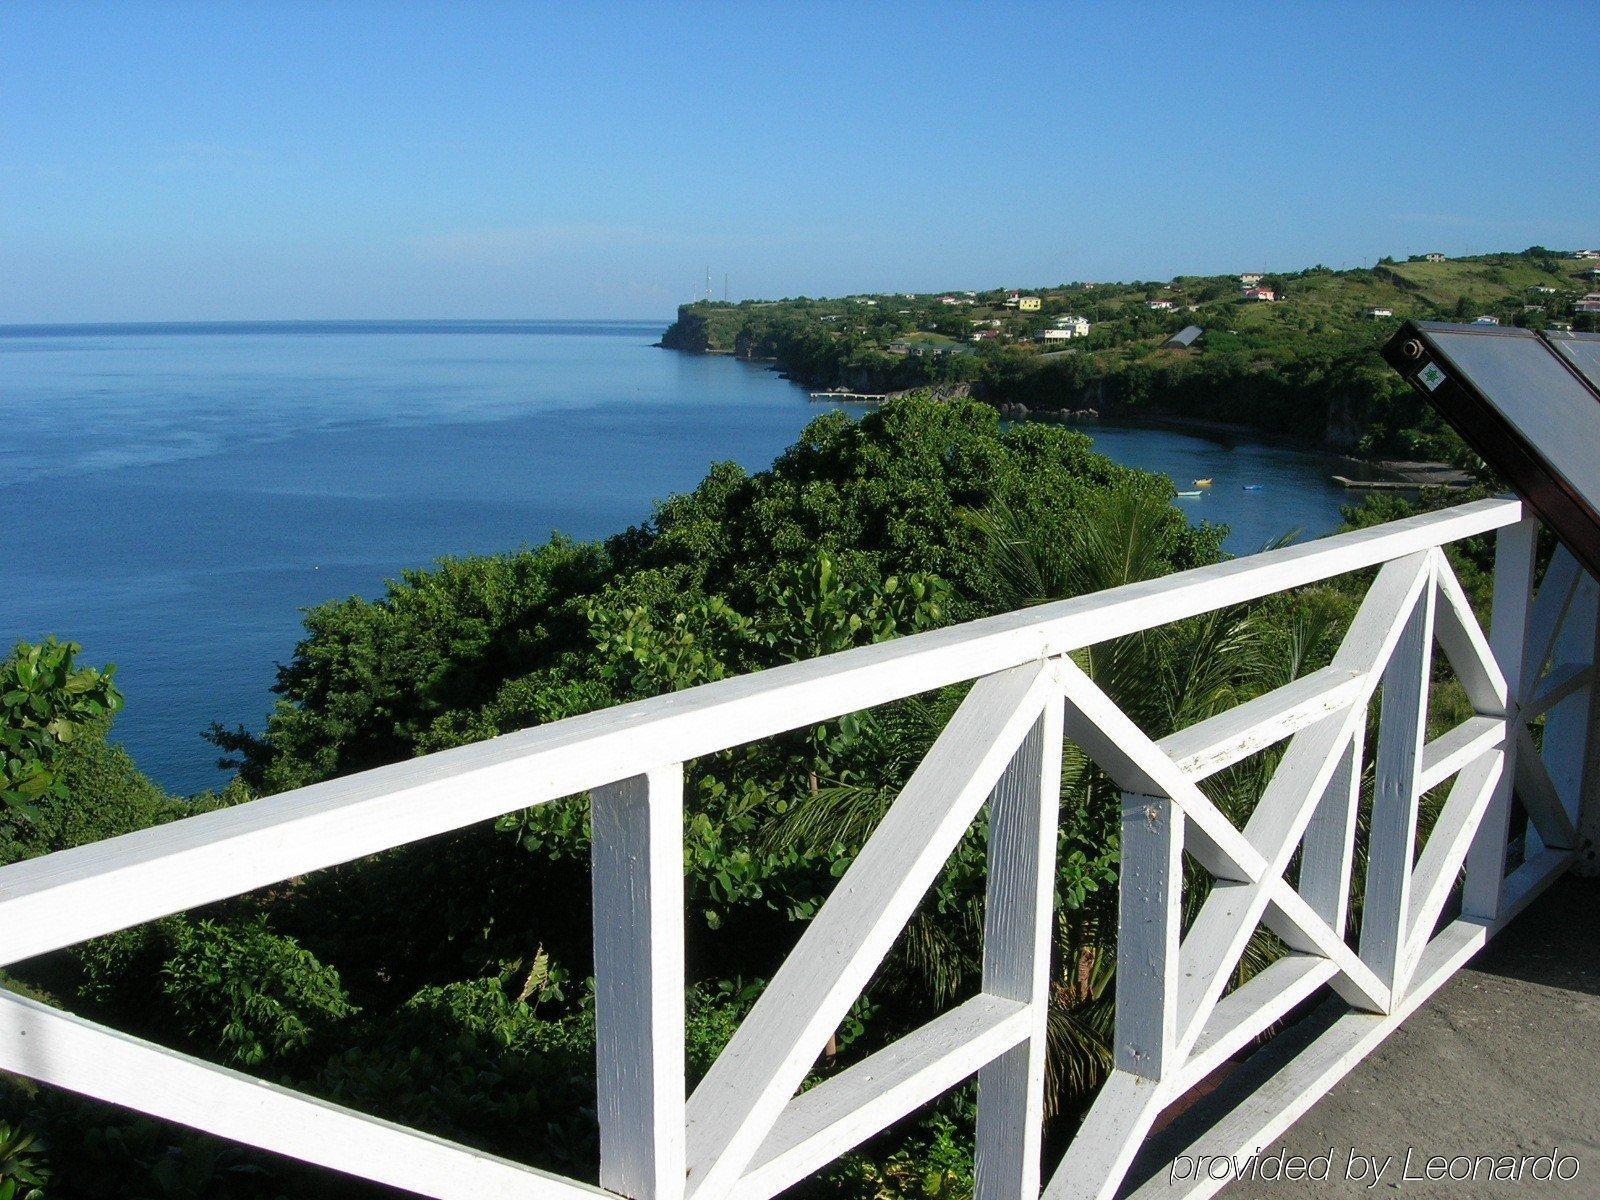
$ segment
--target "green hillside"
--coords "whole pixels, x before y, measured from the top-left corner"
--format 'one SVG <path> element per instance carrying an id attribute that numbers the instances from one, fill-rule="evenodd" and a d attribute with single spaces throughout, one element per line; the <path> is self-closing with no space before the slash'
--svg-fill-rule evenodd
<path id="1" fill-rule="evenodd" d="M 1251 279 L 1272 298 L 1252 298 L 1240 276 L 1181 276 L 1169 281 L 1079 282 L 1027 289 L 683 305 L 662 344 L 677 349 L 770 359 L 807 386 L 884 392 L 924 385 L 965 384 L 989 403 L 1034 411 L 1093 409 L 1102 415 L 1168 417 L 1242 426 L 1345 450 L 1393 456 L 1462 459 L 1465 447 L 1383 365 L 1376 350 L 1405 318 L 1595 329 L 1597 316 L 1577 311 L 1578 301 L 1600 285 L 1597 261 L 1537 247 L 1521 252 L 1431 261 L 1425 256 L 1339 272 L 1321 267 Z M 1087 337 L 1048 336 L 1069 315 L 1092 323 Z M 1187 349 L 1164 345 L 1172 335 L 1193 324 L 1206 332 Z M 1023 310 L 1020 298 L 1038 298 L 1038 310 Z"/>

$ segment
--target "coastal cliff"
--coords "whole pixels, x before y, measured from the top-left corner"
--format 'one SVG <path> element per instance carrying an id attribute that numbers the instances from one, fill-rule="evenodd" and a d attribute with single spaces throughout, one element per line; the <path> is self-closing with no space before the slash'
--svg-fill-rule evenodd
<path id="1" fill-rule="evenodd" d="M 697 311 L 694 305 L 681 305 L 678 309 L 676 320 L 663 332 L 659 345 L 664 348 L 693 353 L 710 353 L 720 350 L 713 344 L 710 320 L 704 313 Z"/>

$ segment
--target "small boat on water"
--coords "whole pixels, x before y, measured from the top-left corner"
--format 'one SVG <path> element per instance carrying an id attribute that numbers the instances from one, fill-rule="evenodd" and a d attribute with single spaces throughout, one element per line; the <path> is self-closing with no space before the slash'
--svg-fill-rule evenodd
<path id="1" fill-rule="evenodd" d="M 1203 493 L 1198 490 L 1194 490 L 1190 491 L 1179 491 L 1175 494 L 1180 498 L 1185 497 L 1200 497 Z"/>
<path id="2" fill-rule="evenodd" d="M 1242 485 L 1242 491 L 1258 491 L 1263 490 L 1263 485 L 1257 484 Z"/>
<path id="3" fill-rule="evenodd" d="M 1203 478 L 1193 480 L 1193 485 L 1198 488 L 1207 488 L 1211 486 L 1213 482 L 1213 478 Z"/>

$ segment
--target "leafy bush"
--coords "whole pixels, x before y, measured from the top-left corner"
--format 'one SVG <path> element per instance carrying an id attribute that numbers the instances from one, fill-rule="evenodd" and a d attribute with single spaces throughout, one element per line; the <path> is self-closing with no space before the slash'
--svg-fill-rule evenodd
<path id="1" fill-rule="evenodd" d="M 65 799 L 70 795 L 58 770 L 62 751 L 83 732 L 122 706 L 122 698 L 112 682 L 114 667 L 97 670 L 74 664 L 81 646 L 51 637 L 39 644 L 20 643 L 0 667 L 0 812 L 14 820 L 33 821 L 38 815 L 37 803 L 47 797 Z"/>
<path id="2" fill-rule="evenodd" d="M 0 1121 L 0 1200 L 45 1200 L 50 1173 L 44 1158 L 45 1146 L 36 1134 Z"/>
<path id="3" fill-rule="evenodd" d="M 212 921 L 170 923 L 172 945 L 162 968 L 162 992 L 181 1030 L 199 1043 L 220 1049 L 225 1060 L 240 1066 L 254 1066 L 304 1052 L 324 1030 L 355 1013 L 340 984 L 338 973 L 287 937 L 270 932 L 263 917 L 235 924 Z"/>

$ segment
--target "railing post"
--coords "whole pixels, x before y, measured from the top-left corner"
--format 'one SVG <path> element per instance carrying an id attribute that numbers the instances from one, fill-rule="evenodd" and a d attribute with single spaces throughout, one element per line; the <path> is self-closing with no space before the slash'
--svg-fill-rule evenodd
<path id="1" fill-rule="evenodd" d="M 1304 836 L 1298 888 L 1310 907 L 1339 936 L 1343 938 L 1348 918 L 1355 837 L 1361 791 L 1364 737 L 1360 729 L 1341 752 L 1339 764 L 1320 799 Z"/>
<path id="2" fill-rule="evenodd" d="M 1122 802 L 1114 1064 L 1118 1069 L 1156 1082 L 1172 1070 L 1177 1037 L 1177 1009 L 1183 873 L 1183 815 L 1172 799 L 1124 792 Z"/>
<path id="3" fill-rule="evenodd" d="M 1418 818 L 1418 776 L 1425 735 L 1436 593 L 1436 585 L 1430 577 L 1405 624 L 1383 676 L 1376 771 L 1368 847 L 1368 863 L 1360 937 L 1360 956 L 1392 991 L 1392 1005 L 1401 1002 L 1407 981 L 1402 976 L 1410 920 L 1410 892 Z"/>
<path id="4" fill-rule="evenodd" d="M 1507 701 L 1505 714 L 1507 721 L 1504 749 L 1506 757 L 1501 777 L 1481 820 L 1466 861 L 1462 900 L 1462 916 L 1491 921 L 1499 915 L 1506 871 L 1507 845 L 1519 731 L 1522 725 L 1520 710 L 1527 684 L 1524 667 L 1535 576 L 1536 546 L 1539 524 L 1536 518 L 1528 518 L 1497 533 L 1489 643 L 1507 683 Z"/>
<path id="5" fill-rule="evenodd" d="M 989 806 L 988 866 L 982 987 L 985 993 L 1031 1005 L 1032 1018 L 1029 1038 L 979 1070 L 975 1200 L 1035 1200 L 1039 1194 L 1049 992 L 1064 704 L 1061 694 L 1052 695 L 991 794 Z"/>
<path id="6" fill-rule="evenodd" d="M 597 1108 L 600 1137 L 600 1184 L 608 1190 L 636 1200 L 681 1200 L 685 1186 L 684 954 L 682 766 L 665 767 L 592 791 L 591 825 L 597 1033 Z"/>

